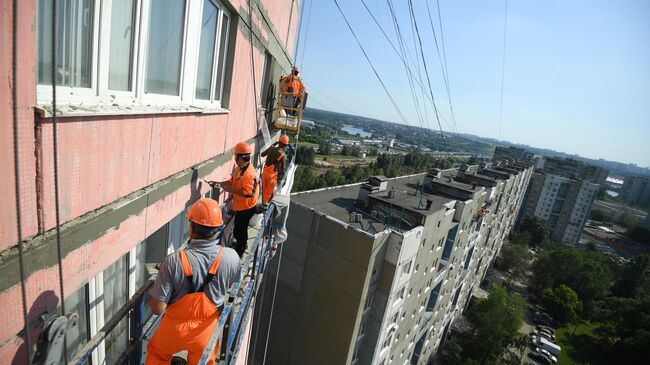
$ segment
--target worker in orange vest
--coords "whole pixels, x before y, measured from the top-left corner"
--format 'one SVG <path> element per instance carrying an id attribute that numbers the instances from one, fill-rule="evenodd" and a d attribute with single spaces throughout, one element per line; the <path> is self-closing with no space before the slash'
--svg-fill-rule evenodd
<path id="1" fill-rule="evenodd" d="M 277 180 L 281 180 L 283 178 L 285 170 L 284 159 L 287 155 L 287 152 L 291 154 L 293 153 L 293 149 L 290 143 L 288 135 L 282 135 L 277 143 L 272 145 L 261 153 L 261 157 L 266 157 L 267 164 L 269 161 L 274 163 L 276 167 L 276 171 L 278 176 Z M 263 196 L 267 189 L 263 187 Z"/>
<path id="2" fill-rule="evenodd" d="M 304 85 L 300 77 L 298 76 L 300 71 L 298 67 L 294 66 L 292 70 L 291 74 L 283 77 L 280 81 L 281 87 L 283 92 L 291 94 L 283 97 L 282 105 L 286 107 L 293 108 L 298 108 L 304 95 L 306 90 Z M 286 110 L 287 114 L 292 115 L 296 115 L 297 111 L 295 110 Z"/>
<path id="3" fill-rule="evenodd" d="M 278 172 L 281 167 L 284 157 L 284 153 L 281 153 L 275 160 L 270 157 L 266 157 L 265 166 L 262 173 L 262 198 L 264 206 L 267 206 L 270 202 L 275 192 L 277 186 L 278 178 Z"/>
<path id="4" fill-rule="evenodd" d="M 173 354 L 184 350 L 188 351 L 187 360 L 188 364 L 197 364 L 217 323 L 224 304 L 224 298 L 229 287 L 241 278 L 241 266 L 239 258 L 235 251 L 219 244 L 219 234 L 223 225 L 221 208 L 217 202 L 208 198 L 203 198 L 194 203 L 188 213 L 190 239 L 186 248 L 168 256 L 162 261 L 155 282 L 150 290 L 151 299 L 149 304 L 154 315 L 164 313 L 161 322 L 147 347 L 146 365 L 169 364 Z M 213 364 L 218 350 L 217 345 L 207 364 Z"/>
<path id="5" fill-rule="evenodd" d="M 212 187 L 219 183 L 225 191 L 232 193 L 233 197 L 233 210 L 235 211 L 233 235 L 236 241 L 234 247 L 240 257 L 243 257 L 247 247 L 249 222 L 256 212 L 259 191 L 258 182 L 255 169 L 250 162 L 253 150 L 246 142 L 239 142 L 234 148 L 236 167 L 235 171 L 229 180 L 218 182 L 208 182 Z"/>

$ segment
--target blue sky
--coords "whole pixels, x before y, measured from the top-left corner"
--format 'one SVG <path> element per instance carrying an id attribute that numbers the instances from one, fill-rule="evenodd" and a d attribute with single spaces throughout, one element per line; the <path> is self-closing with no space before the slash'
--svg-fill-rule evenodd
<path id="1" fill-rule="evenodd" d="M 501 139 L 596 158 L 601 158 L 650 166 L 650 1 L 644 0 L 509 0 L 508 5 L 508 21 Z M 504 16 L 504 0 L 440 0 L 451 99 L 458 131 L 498 139 Z M 305 24 L 297 59 L 310 94 L 310 106 L 399 122 L 399 117 L 363 56 L 332 0 L 307 0 L 304 16 Z M 341 6 L 409 124 L 419 125 L 403 65 L 363 7 L 361 0 L 339 0 Z M 451 122 L 448 99 L 433 39 L 425 0 L 413 0 L 414 7 L 434 94 L 444 118 Z M 420 57 L 412 36 L 407 0 L 393 0 L 408 52 L 407 57 L 415 73 L 415 57 Z M 386 0 L 365 0 L 393 41 L 396 37 Z M 428 0 L 436 28 L 438 27 L 436 1 Z M 429 127 L 438 128 L 429 107 Z M 443 130 L 451 127 L 443 122 Z"/>

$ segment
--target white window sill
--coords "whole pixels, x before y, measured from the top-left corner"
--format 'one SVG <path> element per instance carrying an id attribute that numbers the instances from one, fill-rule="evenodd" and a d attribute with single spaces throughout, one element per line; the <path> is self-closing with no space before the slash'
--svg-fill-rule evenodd
<path id="1" fill-rule="evenodd" d="M 99 104 L 63 104 L 57 105 L 57 116 L 64 117 L 94 116 L 131 115 L 166 114 L 192 113 L 209 114 L 226 114 L 231 111 L 214 105 L 192 105 L 188 104 L 168 105 L 157 105 L 129 104 L 131 105 L 97 103 Z M 35 107 L 36 112 L 43 118 L 47 118 L 52 117 L 52 109 L 51 104 L 40 104 Z"/>

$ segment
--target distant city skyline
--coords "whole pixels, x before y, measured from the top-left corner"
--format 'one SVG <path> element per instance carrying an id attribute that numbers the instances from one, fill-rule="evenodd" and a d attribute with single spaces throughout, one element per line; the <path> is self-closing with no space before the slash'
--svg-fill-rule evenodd
<path id="1" fill-rule="evenodd" d="M 541 4 L 509 0 L 502 121 L 499 135 L 499 110 L 505 1 L 484 2 L 473 0 L 454 1 L 440 0 L 449 83 L 458 132 L 559 151 L 584 157 L 650 166 L 650 24 L 650 2 L 639 0 L 617 2 L 595 1 L 546 1 Z M 309 105 L 313 107 L 396 122 L 401 120 L 369 66 L 333 2 L 312 0 L 305 3 L 303 31 L 296 58 L 310 92 Z M 411 125 L 419 125 L 418 119 L 403 65 L 364 8 L 362 1 L 338 1 L 391 94 Z M 426 2 L 413 1 L 434 95 L 443 119 L 443 130 L 453 130 L 446 90 L 431 31 Z M 417 67 L 413 61 L 420 56 L 416 38 L 412 36 L 407 2 L 393 1 L 407 50 L 407 60 L 417 75 Z M 397 39 L 386 1 L 364 0 L 396 46 Z M 428 1 L 440 44 L 436 1 Z M 432 110 L 428 107 L 428 128 L 439 129 Z M 423 85 L 427 84 L 423 67 L 420 63 Z"/>

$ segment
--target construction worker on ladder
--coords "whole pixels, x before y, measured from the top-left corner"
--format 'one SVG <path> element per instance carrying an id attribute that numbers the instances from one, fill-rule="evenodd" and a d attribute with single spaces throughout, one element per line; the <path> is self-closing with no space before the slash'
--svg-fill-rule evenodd
<path id="1" fill-rule="evenodd" d="M 150 290 L 150 306 L 153 313 L 158 314 L 165 312 L 160 324 L 147 347 L 146 365 L 169 364 L 174 354 L 184 350 L 188 351 L 187 360 L 188 364 L 197 364 L 217 323 L 224 304 L 224 298 L 229 287 L 241 278 L 241 264 L 236 252 L 219 244 L 219 235 L 223 225 L 221 209 L 217 201 L 207 198 L 203 198 L 194 203 L 187 214 L 190 238 L 187 248 L 167 256 L 161 263 L 154 285 Z M 207 364 L 213 364 L 219 347 L 217 345 Z"/>
<path id="2" fill-rule="evenodd" d="M 304 96 L 306 89 L 301 79 L 298 75 L 300 71 L 298 67 L 294 66 L 290 74 L 281 78 L 280 82 L 280 86 L 285 93 L 289 93 L 284 95 L 281 101 L 282 106 L 290 108 L 298 108 L 301 104 L 301 100 Z M 286 110 L 287 115 L 296 115 L 298 111 L 294 110 Z"/>
<path id="3" fill-rule="evenodd" d="M 233 235 L 236 241 L 234 247 L 240 257 L 243 257 L 247 247 L 249 222 L 255 214 L 259 192 L 258 182 L 254 166 L 250 163 L 253 150 L 246 142 L 239 142 L 234 148 L 236 167 L 235 171 L 229 180 L 218 182 L 212 181 L 208 182 L 212 187 L 219 183 L 225 191 L 232 193 L 233 197 L 233 210 L 235 211 Z"/>

